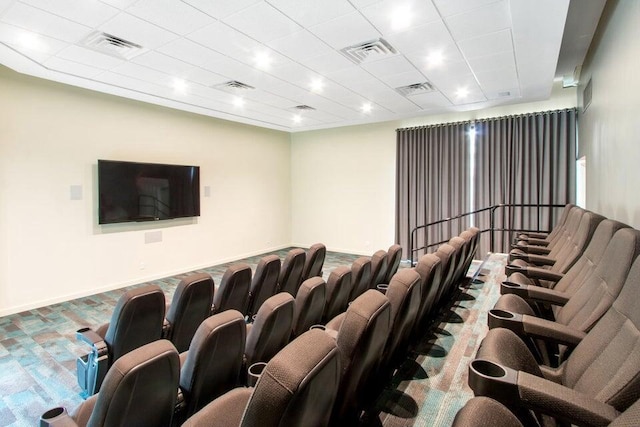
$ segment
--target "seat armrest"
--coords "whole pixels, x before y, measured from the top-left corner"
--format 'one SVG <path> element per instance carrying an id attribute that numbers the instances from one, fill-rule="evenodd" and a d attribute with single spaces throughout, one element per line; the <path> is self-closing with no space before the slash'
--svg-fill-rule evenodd
<path id="1" fill-rule="evenodd" d="M 523 245 L 515 244 L 517 245 L 512 245 L 512 249 L 517 249 L 522 251 L 528 254 L 537 254 L 546 255 L 550 253 L 550 249 L 546 247 L 542 246 L 530 245 Z"/>
<path id="2" fill-rule="evenodd" d="M 555 264 L 556 260 L 556 259 L 541 255 L 531 254 L 530 253 L 526 259 L 524 259 L 524 260 L 531 264 L 539 265 L 543 266 L 546 265 L 551 266 Z"/>
<path id="3" fill-rule="evenodd" d="M 545 241 L 546 236 L 541 238 L 535 237 L 534 237 L 530 234 L 527 240 L 528 244 L 531 245 L 537 246 L 546 247 L 548 246 L 550 242 L 546 240 Z"/>
<path id="4" fill-rule="evenodd" d="M 162 330 L 162 334 L 161 335 L 163 339 L 170 339 L 171 332 L 172 326 L 170 322 L 165 318 L 163 322 Z"/>
<path id="5" fill-rule="evenodd" d="M 506 281 L 501 284 L 501 288 L 500 290 L 501 294 L 514 294 L 526 300 L 532 300 L 557 305 L 565 305 L 569 299 L 565 293 L 542 287 L 533 285 L 524 285 L 507 281 Z"/>
<path id="6" fill-rule="evenodd" d="M 245 388 L 243 387 L 234 389 L 215 399 L 193 415 L 182 425 L 185 427 L 197 427 L 202 426 L 217 427 L 240 426 L 243 414 L 254 388 Z"/>
<path id="7" fill-rule="evenodd" d="M 564 420 L 573 425 L 590 426 L 607 426 L 620 414 L 616 409 L 605 403 L 567 387 L 524 372 L 518 372 L 517 379 L 518 394 L 522 405 L 530 409 Z"/>
<path id="8" fill-rule="evenodd" d="M 527 335 L 533 337 L 555 342 L 561 344 L 574 347 L 581 342 L 586 335 L 586 333 L 559 323 L 543 319 L 528 315 L 522 315 L 523 332 Z"/>
<path id="9" fill-rule="evenodd" d="M 103 337 L 98 334 L 93 330 L 89 328 L 83 328 L 76 331 L 76 338 L 79 340 L 84 342 L 92 347 L 93 351 L 97 352 L 99 356 L 107 353 L 107 345 Z"/>
<path id="10" fill-rule="evenodd" d="M 555 272 L 547 269 L 532 266 L 526 268 L 522 273 L 527 277 L 532 279 L 545 280 L 550 281 L 557 282 L 564 277 L 564 274 Z"/>
<path id="11" fill-rule="evenodd" d="M 549 233 L 545 232 L 527 232 L 526 234 L 530 240 L 531 238 L 535 239 L 545 239 L 548 237 Z"/>

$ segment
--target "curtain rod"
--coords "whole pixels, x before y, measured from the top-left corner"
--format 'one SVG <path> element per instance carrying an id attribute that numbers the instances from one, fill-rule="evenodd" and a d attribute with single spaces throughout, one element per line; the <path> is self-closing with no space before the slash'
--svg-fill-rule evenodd
<path id="1" fill-rule="evenodd" d="M 412 127 L 401 128 L 397 128 L 395 132 L 425 129 L 446 126 L 469 124 L 472 124 L 478 122 L 485 122 L 493 120 L 499 120 L 507 118 L 511 118 L 526 117 L 544 115 L 555 113 L 577 111 L 576 107 L 561 109 L 536 112 L 510 115 L 495 117 L 480 118 L 476 119 L 453 122 L 447 122 L 428 125 L 424 125 Z"/>

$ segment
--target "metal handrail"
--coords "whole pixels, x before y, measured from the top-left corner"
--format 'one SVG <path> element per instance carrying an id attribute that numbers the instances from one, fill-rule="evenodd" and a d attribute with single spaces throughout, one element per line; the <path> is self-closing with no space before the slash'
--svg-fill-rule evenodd
<path id="1" fill-rule="evenodd" d="M 564 204 L 498 204 L 468 212 L 452 217 L 446 218 L 422 225 L 414 227 L 411 231 L 409 236 L 410 248 L 410 259 L 413 263 L 415 252 L 433 247 L 447 242 L 447 240 L 431 243 L 425 243 L 425 245 L 418 248 L 414 248 L 414 237 L 417 231 L 422 229 L 426 229 L 435 225 L 447 223 L 484 212 L 490 211 L 490 228 L 480 230 L 480 233 L 491 232 L 490 249 L 494 253 L 495 243 L 495 232 L 502 231 L 512 232 L 517 231 L 539 231 L 520 228 L 516 229 L 506 228 L 495 228 L 495 214 L 498 209 L 511 208 L 509 207 L 524 208 L 533 207 L 538 208 L 537 211 L 538 222 L 540 222 L 540 208 L 561 208 L 565 206 Z M 428 242 L 428 238 L 424 240 Z"/>

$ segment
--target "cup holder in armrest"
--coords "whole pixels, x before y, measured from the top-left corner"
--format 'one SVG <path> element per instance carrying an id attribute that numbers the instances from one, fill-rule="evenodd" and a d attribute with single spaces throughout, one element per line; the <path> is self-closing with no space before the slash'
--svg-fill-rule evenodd
<path id="1" fill-rule="evenodd" d="M 520 336 L 524 333 L 521 314 L 499 309 L 490 309 L 488 315 L 488 323 L 489 329 L 500 328 L 506 328 L 511 330 Z"/>
<path id="2" fill-rule="evenodd" d="M 517 265 L 511 264 L 507 264 L 505 267 L 505 274 L 508 276 L 518 272 L 523 273 L 523 275 L 526 270 L 526 267 L 522 267 Z"/>
<path id="3" fill-rule="evenodd" d="M 528 289 L 527 285 L 524 285 L 508 281 L 504 281 L 501 285 L 500 292 L 502 295 L 509 294 L 514 294 L 519 296 L 524 299 L 528 299 Z"/>
<path id="4" fill-rule="evenodd" d="M 488 360 L 480 359 L 475 359 L 470 363 L 468 384 L 476 396 L 485 396 L 493 398 L 504 403 L 510 403 L 517 399 L 518 393 L 517 381 L 518 375 L 517 371 L 503 366 Z"/>
<path id="5" fill-rule="evenodd" d="M 258 380 L 262 374 L 268 363 L 262 362 L 257 362 L 249 366 L 247 374 L 248 379 L 247 384 L 250 387 L 255 387 Z"/>
<path id="6" fill-rule="evenodd" d="M 39 422 L 39 427 L 56 427 L 75 426 L 76 424 L 68 414 L 64 407 L 57 407 L 50 409 L 41 415 Z"/>

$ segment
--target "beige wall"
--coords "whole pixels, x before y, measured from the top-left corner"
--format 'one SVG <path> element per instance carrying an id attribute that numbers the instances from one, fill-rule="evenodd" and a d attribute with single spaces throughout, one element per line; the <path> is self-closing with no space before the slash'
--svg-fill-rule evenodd
<path id="1" fill-rule="evenodd" d="M 498 107 L 477 111 L 443 114 L 383 123 L 297 133 L 292 134 L 292 239 L 296 245 L 307 246 L 322 240 L 330 249 L 362 254 L 369 254 L 393 244 L 395 235 L 395 145 L 397 128 L 425 125 L 575 107 L 577 103 L 575 88 L 562 89 L 561 84 L 556 83 L 549 100 Z"/>
<path id="2" fill-rule="evenodd" d="M 291 241 L 290 134 L 205 117 L 84 90 L 21 75 L 0 66 L 0 237 L 0 315 L 22 310 L 218 263 L 288 246 Z M 201 169 L 201 187 L 211 186 L 211 197 L 201 199 L 201 218 L 123 225 L 97 226 L 96 159 L 110 159 L 199 165 Z M 161 229 L 163 242 L 145 244 L 145 232 Z M 82 185 L 83 200 L 70 201 L 70 185 Z"/>
<path id="3" fill-rule="evenodd" d="M 582 72 L 580 96 L 590 77 L 592 81 L 592 103 L 580 118 L 580 155 L 586 156 L 587 183 L 586 200 L 588 208 L 604 215 L 627 223 L 640 229 L 640 195 L 638 188 L 640 177 L 640 3 L 636 0 L 609 1 L 599 25 L 599 29 Z"/>

